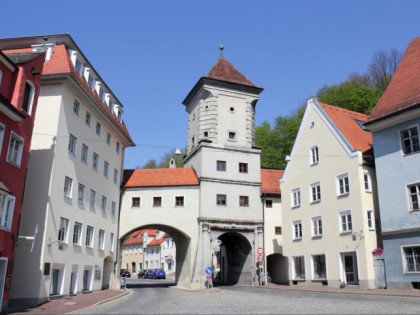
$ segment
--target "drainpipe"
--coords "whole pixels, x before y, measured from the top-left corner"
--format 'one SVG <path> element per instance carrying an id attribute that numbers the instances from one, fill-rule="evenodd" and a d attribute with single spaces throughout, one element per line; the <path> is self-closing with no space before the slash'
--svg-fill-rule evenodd
<path id="1" fill-rule="evenodd" d="M 266 273 L 266 257 L 265 238 L 265 199 L 265 195 L 262 190 L 262 188 L 260 188 L 260 196 L 262 203 L 262 208 L 263 226 L 263 233 L 262 237 L 263 241 L 263 262 L 262 271 L 265 275 Z M 261 276 L 260 277 L 260 286 L 262 285 Z M 265 286 L 267 283 L 267 279 L 265 282 Z"/>

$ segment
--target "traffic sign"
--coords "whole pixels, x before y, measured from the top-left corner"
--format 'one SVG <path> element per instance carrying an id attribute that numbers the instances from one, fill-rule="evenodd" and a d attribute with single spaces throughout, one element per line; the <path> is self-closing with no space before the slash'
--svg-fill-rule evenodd
<path id="1" fill-rule="evenodd" d="M 257 249 L 257 253 L 260 255 L 262 255 L 264 251 L 262 247 L 260 247 Z"/>
<path id="2" fill-rule="evenodd" d="M 260 262 L 262 262 L 263 261 L 263 257 L 264 256 L 260 255 L 257 257 L 257 261 Z"/>
<path id="3" fill-rule="evenodd" d="M 213 271 L 211 267 L 210 266 L 205 268 L 205 273 L 208 275 L 212 274 Z"/>

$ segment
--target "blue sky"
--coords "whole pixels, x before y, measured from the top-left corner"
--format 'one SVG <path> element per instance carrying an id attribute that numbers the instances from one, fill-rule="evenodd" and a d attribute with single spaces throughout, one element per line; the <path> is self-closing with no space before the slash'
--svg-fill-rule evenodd
<path id="1" fill-rule="evenodd" d="M 366 72 L 375 52 L 395 48 L 403 52 L 410 39 L 420 35 L 420 1 L 358 0 L 347 1 L 259 0 L 202 0 L 135 1 L 121 0 L 30 1 L 3 1 L 0 34 L 1 38 L 64 33 L 70 34 L 99 73 L 123 104 L 125 112 L 124 119 L 133 139 L 137 146 L 126 150 L 125 168 L 141 167 L 150 159 L 158 160 L 172 148 L 186 147 L 187 115 L 182 102 L 199 78 L 207 74 L 219 57 L 219 44 L 225 45 L 224 57 L 255 84 L 264 88 L 257 106 L 256 117 L 257 126 L 266 121 L 272 124 L 275 117 L 290 114 L 323 86 L 342 82 L 349 74 Z"/>

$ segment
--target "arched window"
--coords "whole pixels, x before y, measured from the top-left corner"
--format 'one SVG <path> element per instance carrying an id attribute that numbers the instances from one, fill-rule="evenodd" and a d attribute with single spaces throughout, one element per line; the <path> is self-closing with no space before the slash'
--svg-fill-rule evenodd
<path id="1" fill-rule="evenodd" d="M 33 84 L 29 81 L 26 81 L 25 86 L 24 98 L 22 106 L 22 110 L 31 115 L 32 108 L 34 96 L 35 89 Z"/>

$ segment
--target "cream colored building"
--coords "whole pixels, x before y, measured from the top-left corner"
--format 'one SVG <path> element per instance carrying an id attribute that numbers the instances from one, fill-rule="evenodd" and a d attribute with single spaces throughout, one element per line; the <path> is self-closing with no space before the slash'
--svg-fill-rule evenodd
<path id="1" fill-rule="evenodd" d="M 51 35 L 47 37 L 42 36 L 2 40 L 2 46 L 6 48 L 21 48 L 47 51 L 37 110 L 20 225 L 19 235 L 33 235 L 36 226 L 38 230 L 33 248 L 24 240 L 19 240 L 17 245 L 11 294 L 11 304 L 34 305 L 45 302 L 51 297 L 109 288 L 112 284 L 114 265 L 117 260 L 120 187 L 125 147 L 134 145 L 122 120 L 122 105 L 69 35 Z"/>
<path id="2" fill-rule="evenodd" d="M 377 247 L 378 211 L 377 203 L 375 171 L 372 165 L 373 157 L 371 148 L 372 140 L 371 133 L 363 129 L 363 122 L 367 121 L 367 116 L 340 108 L 320 103 L 315 99 L 309 99 L 303 119 L 281 183 L 283 224 L 283 254 L 289 259 L 289 280 L 292 285 L 302 284 L 311 285 L 327 285 L 333 287 L 341 287 L 347 285 L 354 285 L 363 288 L 375 288 L 374 251 Z"/>

